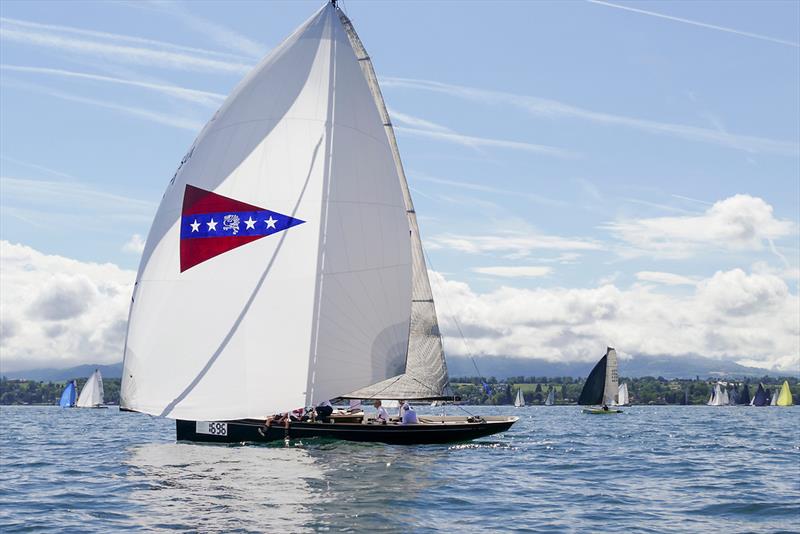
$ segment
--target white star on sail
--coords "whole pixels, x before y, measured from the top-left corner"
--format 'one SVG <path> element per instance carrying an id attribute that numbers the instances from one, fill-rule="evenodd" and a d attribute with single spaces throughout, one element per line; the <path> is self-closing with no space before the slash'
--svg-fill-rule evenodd
<path id="1" fill-rule="evenodd" d="M 253 229 L 255 228 L 255 224 L 257 221 L 252 219 L 252 217 L 249 217 L 248 219 L 243 222 L 246 224 L 246 229 Z"/>
<path id="2" fill-rule="evenodd" d="M 217 223 L 213 218 L 209 221 L 211 222 L 206 223 L 209 231 L 216 231 L 216 227 Z"/>
<path id="3" fill-rule="evenodd" d="M 192 229 L 191 231 L 194 232 L 199 232 L 199 229 L 200 223 L 195 219 L 193 223 L 190 224 L 190 225 Z"/>
<path id="4" fill-rule="evenodd" d="M 278 221 L 274 219 L 270 215 L 269 219 L 264 221 L 266 224 L 268 229 L 273 228 L 271 229 L 276 229 L 276 226 L 275 226 Z"/>

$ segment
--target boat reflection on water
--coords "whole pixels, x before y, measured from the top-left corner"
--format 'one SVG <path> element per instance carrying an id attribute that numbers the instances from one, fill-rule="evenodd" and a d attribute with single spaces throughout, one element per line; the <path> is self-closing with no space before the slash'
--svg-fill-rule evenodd
<path id="1" fill-rule="evenodd" d="M 134 446 L 129 449 L 127 481 L 132 484 L 131 504 L 142 509 L 136 524 L 149 531 L 191 525 L 199 531 L 292 532 L 325 529 L 347 529 L 366 530 L 383 529 L 393 521 L 414 522 L 412 511 L 401 503 L 419 502 L 421 496 L 436 480 L 431 468 L 448 449 L 436 447 L 413 451 L 405 447 L 311 440 L 310 445 L 298 441 L 272 446 L 226 446 L 183 443 L 163 443 Z"/>
<path id="2" fill-rule="evenodd" d="M 323 479 L 323 471 L 306 451 L 300 448 L 205 446 L 189 444 L 161 443 L 133 447 L 127 464 L 130 468 L 128 477 L 137 487 L 131 497 L 135 504 L 143 505 L 145 511 L 140 515 L 141 527 L 152 530 L 195 524 L 200 531 L 271 531 L 279 529 L 296 532 L 312 521 L 313 489 L 309 481 Z"/>

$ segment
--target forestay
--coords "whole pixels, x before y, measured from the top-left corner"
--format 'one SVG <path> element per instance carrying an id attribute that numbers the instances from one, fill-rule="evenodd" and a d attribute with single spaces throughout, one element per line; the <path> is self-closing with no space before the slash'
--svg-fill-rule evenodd
<path id="1" fill-rule="evenodd" d="M 122 408 L 175 418 L 213 420 L 257 417 L 326 400 L 396 375 L 405 369 L 411 306 L 411 253 L 406 206 L 391 147 L 370 89 L 335 8 L 329 3 L 270 54 L 241 82 L 200 134 L 168 186 L 147 239 L 134 292 L 126 343 L 121 399 Z M 207 196 L 186 203 L 187 185 Z M 199 253 L 195 250 L 202 237 L 210 243 Z"/>

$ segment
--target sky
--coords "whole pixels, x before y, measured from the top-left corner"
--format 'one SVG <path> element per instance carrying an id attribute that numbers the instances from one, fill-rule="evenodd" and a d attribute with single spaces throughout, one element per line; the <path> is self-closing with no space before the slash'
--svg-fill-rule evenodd
<path id="1" fill-rule="evenodd" d="M 341 1 L 371 56 L 394 124 L 420 223 L 447 354 L 534 357 L 557 361 L 595 361 L 611 344 L 624 359 L 645 355 L 699 355 L 777 370 L 800 372 L 800 2 L 413 2 L 364 2 Z M 322 2 L 4 1 L 0 5 L 0 366 L 6 371 L 121 361 L 131 289 L 143 244 L 165 186 L 201 128 L 248 70 L 318 9 Z"/>

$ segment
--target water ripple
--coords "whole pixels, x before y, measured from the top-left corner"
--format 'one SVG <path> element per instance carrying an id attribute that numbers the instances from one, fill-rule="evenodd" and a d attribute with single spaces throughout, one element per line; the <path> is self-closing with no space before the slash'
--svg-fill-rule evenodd
<path id="1" fill-rule="evenodd" d="M 0 532 L 144 531 L 249 532 L 291 531 L 392 532 L 466 531 L 550 532 L 628 530 L 639 532 L 688 532 L 706 529 L 732 531 L 800 531 L 800 408 L 631 407 L 620 417 L 594 417 L 582 414 L 576 407 L 470 408 L 478 414 L 514 413 L 523 417 L 509 432 L 472 443 L 408 447 L 300 439 L 287 444 L 214 446 L 175 443 L 172 421 L 110 410 L 63 410 L 53 407 L 2 407 L 4 430 L 0 435 Z"/>

